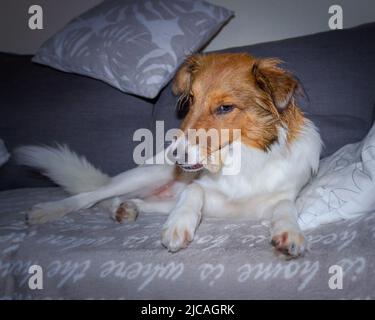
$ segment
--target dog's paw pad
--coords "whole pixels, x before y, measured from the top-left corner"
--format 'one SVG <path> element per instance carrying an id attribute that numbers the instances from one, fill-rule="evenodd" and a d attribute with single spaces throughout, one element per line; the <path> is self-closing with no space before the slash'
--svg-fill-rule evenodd
<path id="1" fill-rule="evenodd" d="M 114 218 L 117 222 L 122 223 L 126 221 L 135 221 L 138 215 L 138 210 L 136 204 L 131 201 L 127 201 L 122 203 L 121 203 L 115 212 L 114 217 Z"/>
<path id="2" fill-rule="evenodd" d="M 281 233 L 273 236 L 271 241 L 271 245 L 274 246 L 277 251 L 283 254 L 288 258 L 295 258 L 303 255 L 307 249 L 307 243 L 305 238 L 303 234 L 299 232 L 293 231 L 285 231 Z"/>

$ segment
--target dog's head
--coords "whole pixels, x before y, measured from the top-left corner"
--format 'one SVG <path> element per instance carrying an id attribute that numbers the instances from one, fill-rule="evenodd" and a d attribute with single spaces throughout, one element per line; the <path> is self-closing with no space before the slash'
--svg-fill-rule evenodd
<path id="1" fill-rule="evenodd" d="M 188 58 L 178 71 L 173 83 L 173 93 L 179 96 L 178 107 L 184 109 L 185 116 L 180 128 L 184 132 L 187 149 L 187 153 L 197 153 L 195 164 L 190 161 L 188 165 L 181 164 L 182 168 L 189 171 L 202 169 L 202 159 L 210 159 L 217 151 L 230 144 L 240 136 L 241 142 L 251 147 L 267 151 L 274 142 L 278 140 L 278 125 L 281 121 L 290 122 L 291 115 L 295 118 L 295 96 L 299 87 L 298 82 L 291 73 L 279 67 L 280 60 L 274 59 L 258 59 L 246 54 L 226 53 L 228 54 L 210 54 L 194 55 Z M 197 146 L 201 139 L 206 139 L 205 149 Z M 218 136 L 209 134 L 207 139 L 207 133 L 211 131 L 219 132 Z M 192 130 L 196 130 L 196 135 L 188 135 Z M 224 131 L 228 134 L 219 134 Z"/>

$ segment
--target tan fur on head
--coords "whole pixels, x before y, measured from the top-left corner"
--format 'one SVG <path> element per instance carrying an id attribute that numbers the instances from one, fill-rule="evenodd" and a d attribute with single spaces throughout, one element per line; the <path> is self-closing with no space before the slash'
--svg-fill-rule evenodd
<path id="1" fill-rule="evenodd" d="M 197 71 L 200 66 L 200 55 L 193 55 L 188 57 L 179 69 L 173 81 L 172 86 L 172 90 L 175 95 L 180 95 L 190 91 L 190 89 L 192 82 L 192 78 L 195 71 Z"/>
<path id="2" fill-rule="evenodd" d="M 295 103 L 295 96 L 298 91 L 299 86 L 298 82 L 291 73 L 279 67 L 281 61 L 277 59 L 259 59 L 243 53 L 226 53 L 224 54 L 207 54 L 195 55 L 188 58 L 177 73 L 173 83 L 173 92 L 180 96 L 179 103 L 184 108 L 189 108 L 180 128 L 185 132 L 189 129 L 202 129 L 206 130 L 213 129 L 227 129 L 231 132 L 235 129 L 241 129 L 241 141 L 249 146 L 261 149 L 265 151 L 269 149 L 272 144 L 278 140 L 278 126 L 288 126 L 288 142 L 292 141 L 298 134 L 304 120 L 303 115 Z M 227 141 L 218 141 L 219 148 L 233 141 L 232 133 Z M 229 112 L 220 114 L 219 107 L 234 108 Z M 218 150 L 207 148 L 208 155 Z"/>

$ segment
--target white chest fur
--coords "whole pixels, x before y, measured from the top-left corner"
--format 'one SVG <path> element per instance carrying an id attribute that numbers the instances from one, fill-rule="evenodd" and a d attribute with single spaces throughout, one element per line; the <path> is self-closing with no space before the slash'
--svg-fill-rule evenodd
<path id="1" fill-rule="evenodd" d="M 290 144 L 286 143 L 286 129 L 280 128 L 278 142 L 272 145 L 270 150 L 266 152 L 243 144 L 238 149 L 241 153 L 240 157 L 232 157 L 240 161 L 238 173 L 233 175 L 223 174 L 225 167 L 217 174 L 204 174 L 197 182 L 203 187 L 205 194 L 204 214 L 211 216 L 238 216 L 249 215 L 259 218 L 264 215 L 273 204 L 281 199 L 295 200 L 298 193 L 318 167 L 321 147 L 320 137 L 312 122 L 307 120 L 297 140 Z"/>

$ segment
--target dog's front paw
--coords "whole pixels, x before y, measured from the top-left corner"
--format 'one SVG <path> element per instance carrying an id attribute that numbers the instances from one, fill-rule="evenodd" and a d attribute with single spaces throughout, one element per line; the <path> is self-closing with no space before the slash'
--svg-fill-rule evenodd
<path id="1" fill-rule="evenodd" d="M 274 246 L 277 251 L 283 254 L 288 258 L 296 258 L 300 256 L 303 256 L 308 247 L 307 241 L 305 237 L 301 231 L 297 230 L 286 230 L 278 232 L 272 236 L 271 244 Z"/>
<path id="2" fill-rule="evenodd" d="M 163 228 L 162 233 L 162 243 L 169 251 L 174 252 L 187 247 L 189 243 L 193 240 L 195 231 L 195 225 L 188 216 L 182 217 L 173 217 L 168 219 Z"/>

